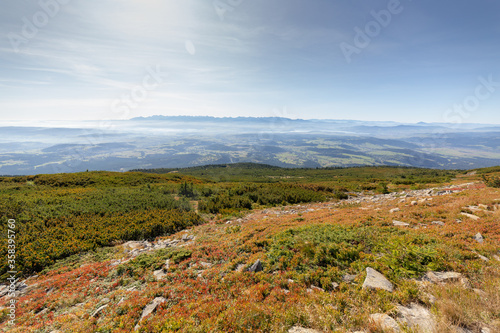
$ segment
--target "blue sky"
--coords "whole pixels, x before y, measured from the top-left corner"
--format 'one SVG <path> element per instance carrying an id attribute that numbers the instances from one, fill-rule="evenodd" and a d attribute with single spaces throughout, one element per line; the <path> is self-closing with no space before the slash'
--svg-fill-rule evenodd
<path id="1" fill-rule="evenodd" d="M 313 118 L 441 122 L 500 123 L 500 2 L 496 0 L 460 1 L 362 0 L 358 1 L 302 0 L 46 0 L 38 1 L 4 0 L 0 14 L 0 123 L 15 120 L 86 120 L 127 119 L 132 117 L 154 115 L 277 116 L 308 119 Z"/>

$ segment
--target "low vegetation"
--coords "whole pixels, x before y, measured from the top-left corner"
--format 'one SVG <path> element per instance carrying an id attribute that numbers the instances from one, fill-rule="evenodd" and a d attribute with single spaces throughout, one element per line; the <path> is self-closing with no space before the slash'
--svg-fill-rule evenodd
<path id="1" fill-rule="evenodd" d="M 384 168 L 323 169 L 284 169 L 240 165 L 240 176 L 227 167 L 217 166 L 159 174 L 134 172 L 121 174 L 94 172 L 66 175 L 0 178 L 0 195 L 2 222 L 14 217 L 19 225 L 18 254 L 24 277 L 39 274 L 25 281 L 29 287 L 19 297 L 18 321 L 12 332 L 43 332 L 54 330 L 78 332 L 287 332 L 293 326 L 309 327 L 322 332 L 383 332 L 368 319 L 372 313 L 384 313 L 394 316 L 396 305 L 420 304 L 431 309 L 437 317 L 437 332 L 454 332 L 454 327 L 478 331 L 487 326 L 493 333 L 500 329 L 499 263 L 500 227 L 500 192 L 481 175 L 471 175 L 466 172 Z M 460 273 L 470 282 L 466 290 L 458 280 L 451 284 L 423 285 L 419 280 L 429 271 Z M 394 291 L 362 289 L 366 267 L 376 269 L 395 285 Z M 416 197 L 403 194 L 381 196 L 385 193 L 423 189 L 438 185 L 443 195 Z M 0 299 L 0 327 L 7 327 L 6 297 Z M 148 316 L 142 318 L 144 309 L 156 299 L 162 300 Z M 247 271 L 258 260 L 263 271 Z M 122 243 L 134 240 L 139 252 Z M 408 223 L 407 227 L 394 226 L 394 219 Z M 499 176 L 497 171 L 483 173 L 490 179 Z M 477 232 L 485 238 L 482 243 L 475 239 Z M 151 244 L 165 244 L 160 248 L 152 248 Z M 357 200 L 376 195 L 373 200 Z M 470 183 L 465 188 L 456 185 Z M 478 220 L 462 215 L 477 216 Z"/>

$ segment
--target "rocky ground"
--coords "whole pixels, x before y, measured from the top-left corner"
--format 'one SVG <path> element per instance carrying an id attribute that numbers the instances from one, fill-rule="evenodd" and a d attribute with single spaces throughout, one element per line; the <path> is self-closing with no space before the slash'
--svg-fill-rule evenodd
<path id="1" fill-rule="evenodd" d="M 98 257 L 94 255 L 83 255 L 60 264 L 52 270 L 17 282 L 18 311 L 15 326 L 8 326 L 5 315 L 8 303 L 8 286 L 0 287 L 0 313 L 4 313 L 1 328 L 4 332 L 112 332 L 101 329 L 118 316 L 122 308 L 135 309 L 136 314 L 130 316 L 130 322 L 123 321 L 114 332 L 149 331 L 152 326 L 145 326 L 156 316 L 163 315 L 171 304 L 167 294 L 159 292 L 158 285 L 168 289 L 169 281 L 175 280 L 172 274 L 181 268 L 189 273 L 189 279 L 197 281 L 226 278 L 231 270 L 243 274 L 254 274 L 265 269 L 258 255 L 241 258 L 214 259 L 211 255 L 198 255 L 210 244 L 224 241 L 231 245 L 238 233 L 255 237 L 264 233 L 269 226 L 281 229 L 303 225 L 329 223 L 334 224 L 344 220 L 356 221 L 370 219 L 383 226 L 418 230 L 423 233 L 457 238 L 466 245 L 486 275 L 489 269 L 498 269 L 500 261 L 500 235 L 498 229 L 492 230 L 500 222 L 500 193 L 496 190 L 487 189 L 480 183 L 464 183 L 444 187 L 405 191 L 378 195 L 351 192 L 349 199 L 343 201 L 289 206 L 253 211 L 240 217 L 213 219 L 204 225 L 153 241 L 132 241 L 119 244 Z M 489 285 L 483 281 L 472 281 L 464 272 L 444 271 L 429 271 L 425 275 L 411 281 L 418 287 L 420 301 L 407 304 L 394 304 L 389 311 L 366 313 L 365 327 L 351 328 L 336 327 L 338 332 L 500 332 L 500 317 L 485 313 L 482 320 L 475 318 L 450 320 L 443 312 L 443 302 L 450 302 L 448 298 L 442 300 L 451 289 L 465 293 L 479 302 L 500 304 L 498 285 Z M 352 287 L 377 292 L 396 293 L 402 283 L 396 285 L 375 269 L 367 266 L 363 271 L 347 274 L 329 290 L 312 285 L 302 285 L 304 297 L 319 298 L 335 297 L 336 291 Z M 194 254 L 187 263 L 171 257 L 159 265 L 141 268 L 142 277 L 128 280 L 121 277 L 119 272 L 128 269 L 142 259 L 144 254 L 152 254 L 170 249 L 185 249 Z M 331 332 L 331 328 L 308 328 L 293 323 L 283 327 L 278 331 L 295 333 Z M 282 289 L 283 297 L 290 297 L 294 281 L 290 279 Z M 183 331 L 181 327 L 175 329 L 158 328 L 158 332 Z"/>

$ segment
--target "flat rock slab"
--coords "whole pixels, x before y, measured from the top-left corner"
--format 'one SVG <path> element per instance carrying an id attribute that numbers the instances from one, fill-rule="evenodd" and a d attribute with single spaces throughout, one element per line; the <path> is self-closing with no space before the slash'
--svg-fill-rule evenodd
<path id="1" fill-rule="evenodd" d="M 484 238 L 481 233 L 478 232 L 474 237 L 474 238 L 478 243 L 482 243 L 484 242 Z"/>
<path id="2" fill-rule="evenodd" d="M 397 333 L 402 332 L 400 327 L 398 323 L 391 317 L 386 314 L 373 314 L 371 315 L 370 316 L 370 320 L 377 325 L 384 331 Z"/>
<path id="3" fill-rule="evenodd" d="M 453 272 L 427 272 L 421 280 L 426 281 L 434 283 L 447 283 L 460 281 L 463 277 L 461 273 Z"/>
<path id="4" fill-rule="evenodd" d="M 393 220 L 393 225 L 395 226 L 397 226 L 406 227 L 411 225 L 408 223 L 403 222 L 395 220 Z"/>
<path id="5" fill-rule="evenodd" d="M 163 279 L 166 275 L 166 274 L 163 269 L 159 269 L 161 270 L 154 271 L 153 274 L 156 280 L 160 280 Z"/>
<path id="6" fill-rule="evenodd" d="M 478 220 L 481 218 L 475 215 L 463 212 L 462 211 L 461 215 L 465 216 L 473 220 Z"/>
<path id="7" fill-rule="evenodd" d="M 106 304 L 101 306 L 96 310 L 95 310 L 93 314 L 91 316 L 92 318 L 97 317 L 100 315 L 101 311 L 102 311 L 109 306 L 107 305 L 109 304 Z"/>
<path id="8" fill-rule="evenodd" d="M 320 331 L 316 330 L 307 328 L 303 328 L 298 326 L 294 326 L 288 330 L 288 333 L 323 333 Z"/>
<path id="9" fill-rule="evenodd" d="M 366 269 L 367 275 L 364 282 L 362 287 L 363 289 L 367 288 L 372 289 L 382 289 L 391 292 L 393 292 L 394 288 L 393 284 L 384 276 L 381 273 L 369 267 L 367 268 Z"/>
<path id="10" fill-rule="evenodd" d="M 144 308 L 140 319 L 139 322 L 152 313 L 156 310 L 157 306 L 167 301 L 166 300 L 166 299 L 162 297 L 158 297 L 156 298 Z"/>
<path id="11" fill-rule="evenodd" d="M 431 312 L 427 309 L 419 305 L 412 303 L 410 307 L 397 306 L 398 316 L 398 321 L 402 323 L 407 325 L 415 331 L 421 333 L 432 333 L 436 332 L 436 321 L 434 317 Z"/>

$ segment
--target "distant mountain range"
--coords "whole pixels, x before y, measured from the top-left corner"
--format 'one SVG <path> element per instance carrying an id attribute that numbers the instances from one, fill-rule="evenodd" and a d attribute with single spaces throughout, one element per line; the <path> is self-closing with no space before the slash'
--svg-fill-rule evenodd
<path id="1" fill-rule="evenodd" d="M 0 127 L 3 135 L 0 139 L 0 174 L 7 175 L 105 170 L 120 171 L 143 168 L 176 168 L 212 164 L 245 162 L 262 163 L 284 167 L 316 167 L 374 165 L 409 166 L 450 169 L 467 169 L 500 165 L 500 125 L 427 123 L 409 124 L 347 120 L 310 120 L 269 117 L 256 118 L 248 117 L 226 118 L 179 116 L 154 116 L 101 122 L 101 126 L 88 127 L 88 123 L 75 124 L 71 127 Z"/>

